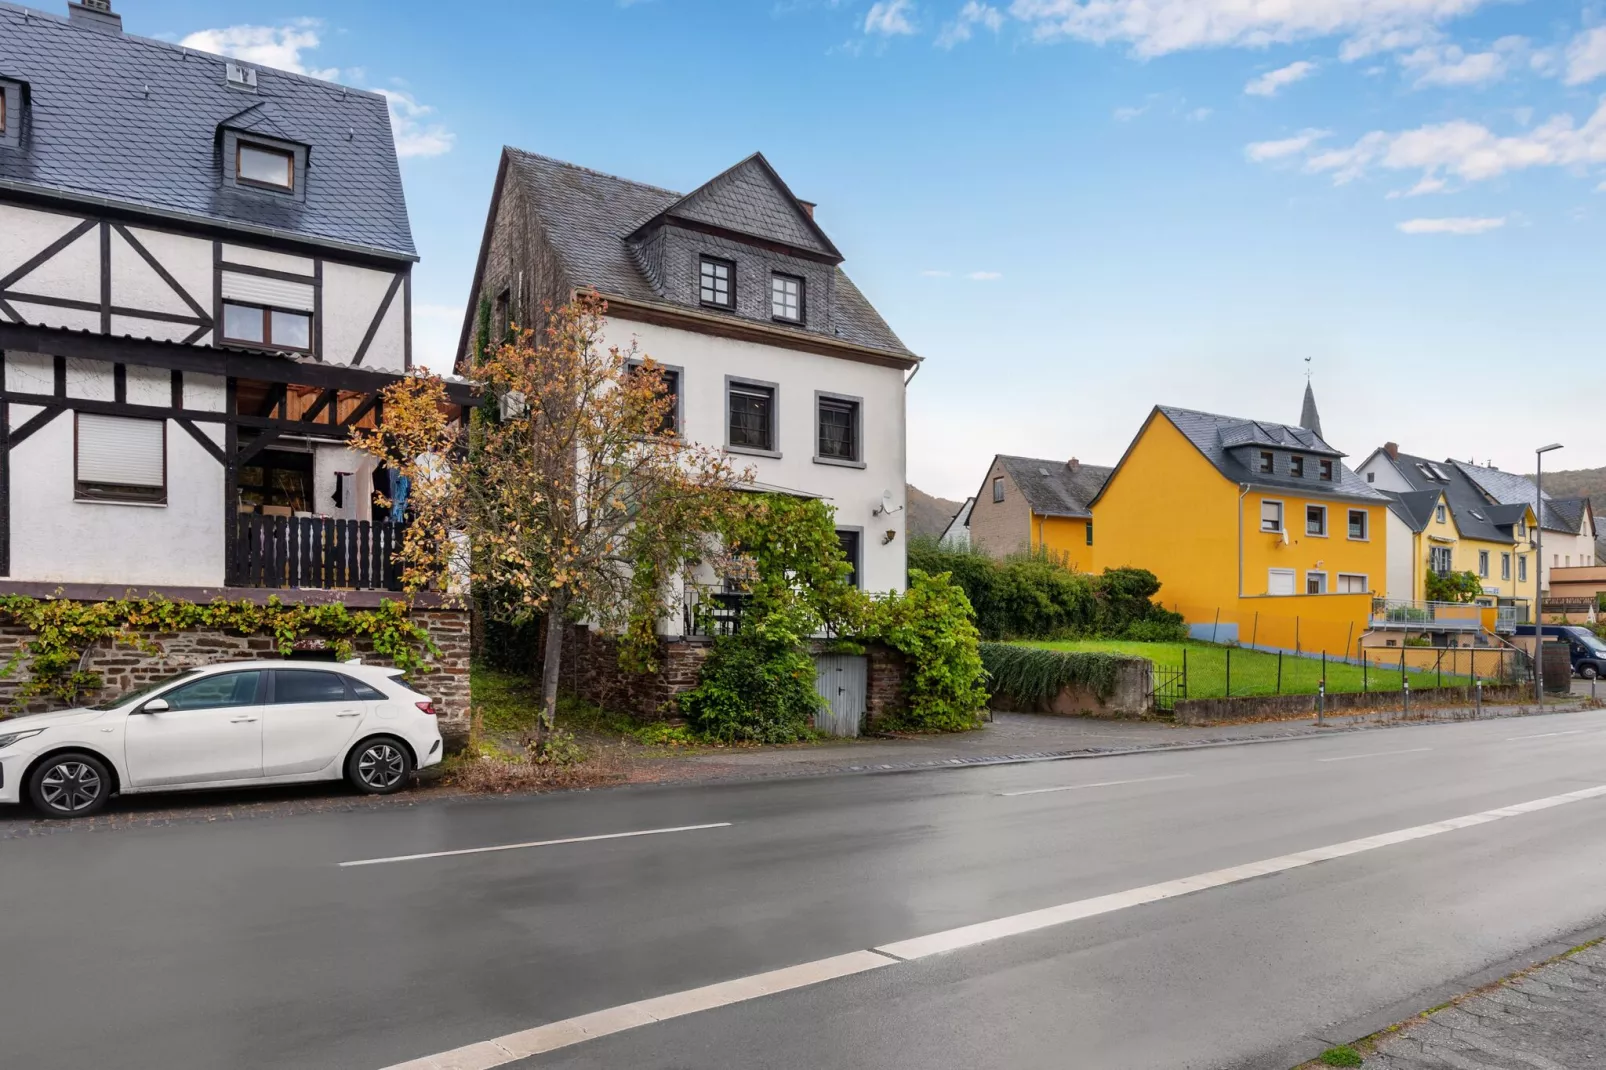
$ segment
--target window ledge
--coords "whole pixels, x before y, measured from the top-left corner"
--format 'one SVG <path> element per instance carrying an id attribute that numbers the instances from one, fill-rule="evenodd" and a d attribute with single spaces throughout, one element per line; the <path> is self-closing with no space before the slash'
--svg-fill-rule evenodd
<path id="1" fill-rule="evenodd" d="M 75 504 L 109 505 L 116 506 L 129 506 L 143 508 L 167 508 L 169 503 L 165 501 L 159 502 L 130 500 L 110 498 L 87 498 L 75 496 L 73 500 Z"/>
<path id="2" fill-rule="evenodd" d="M 726 445 L 725 451 L 729 453 L 777 459 L 782 458 L 782 453 L 779 451 L 732 445 Z"/>
<path id="3" fill-rule="evenodd" d="M 721 312 L 734 313 L 736 310 L 734 305 L 721 304 L 710 302 L 700 301 L 699 306 L 704 309 Z"/>
<path id="4" fill-rule="evenodd" d="M 813 463 L 823 465 L 859 469 L 866 469 L 867 462 L 817 456 L 813 456 Z"/>

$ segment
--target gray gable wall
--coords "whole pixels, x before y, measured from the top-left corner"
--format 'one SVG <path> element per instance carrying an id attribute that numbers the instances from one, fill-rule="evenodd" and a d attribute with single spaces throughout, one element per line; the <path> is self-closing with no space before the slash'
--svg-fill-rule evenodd
<path id="1" fill-rule="evenodd" d="M 793 197 L 778 185 L 768 168 L 755 156 L 732 168 L 669 208 L 669 216 L 696 221 L 834 257 L 838 252 L 811 227 Z"/>
<path id="2" fill-rule="evenodd" d="M 228 87 L 223 58 L 140 37 L 91 29 L 0 1 L 0 75 L 29 85 L 24 132 L 17 147 L 0 146 L 0 188 L 116 203 L 132 209 L 278 233 L 287 237 L 348 246 L 392 256 L 416 257 L 386 103 L 382 96 L 268 68 L 259 68 L 255 94 Z M 219 127 L 232 118 L 234 127 L 310 146 L 304 198 L 236 188 L 224 182 L 219 150 Z"/>

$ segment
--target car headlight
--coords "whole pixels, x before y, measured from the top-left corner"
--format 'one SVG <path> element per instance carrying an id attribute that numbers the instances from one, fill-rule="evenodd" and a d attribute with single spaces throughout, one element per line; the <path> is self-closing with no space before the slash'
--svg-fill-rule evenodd
<path id="1" fill-rule="evenodd" d="M 45 730 L 42 728 L 17 732 L 6 734 L 0 734 L 0 749 L 6 748 L 20 740 L 32 737 L 37 735 Z"/>

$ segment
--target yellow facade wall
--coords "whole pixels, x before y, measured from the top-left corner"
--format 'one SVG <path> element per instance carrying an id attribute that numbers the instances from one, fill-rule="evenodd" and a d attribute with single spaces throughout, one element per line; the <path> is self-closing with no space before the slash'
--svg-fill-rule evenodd
<path id="1" fill-rule="evenodd" d="M 1088 520 L 1060 517 L 1045 517 L 1033 513 L 1031 524 L 1031 549 L 1044 551 L 1080 571 L 1091 572 L 1094 568 L 1094 548 L 1087 543 Z"/>
<path id="2" fill-rule="evenodd" d="M 1430 569 L 1430 547 L 1448 545 L 1451 549 L 1451 567 L 1456 571 L 1469 571 L 1479 576 L 1485 591 L 1494 592 L 1490 597 L 1537 599 L 1539 570 L 1528 539 L 1522 539 L 1512 543 L 1465 538 L 1455 523 L 1455 514 L 1446 505 L 1442 521 L 1437 514 L 1428 521 L 1424 532 L 1413 536 L 1417 583 L 1413 599 L 1426 601 L 1426 577 Z M 1489 554 L 1488 576 L 1480 575 L 1479 551 Z M 1502 555 L 1510 554 L 1510 576 L 1502 578 Z M 1525 558 L 1527 562 L 1527 580 L 1521 580 L 1522 567 L 1520 561 Z"/>
<path id="3" fill-rule="evenodd" d="M 1166 417 L 1153 413 L 1094 506 L 1094 565 L 1099 569 L 1125 566 L 1147 568 L 1161 580 L 1160 602 L 1183 615 L 1197 638 L 1337 656 L 1353 653 L 1369 622 L 1373 593 L 1381 593 L 1386 580 L 1386 505 L 1242 489 L 1220 473 Z M 1261 531 L 1262 504 L 1267 500 L 1281 501 L 1287 537 Z M 1326 536 L 1306 532 L 1306 506 L 1313 504 L 1327 507 Z M 1294 595 L 1269 595 L 1273 568 L 1293 571 Z M 1351 508 L 1366 514 L 1366 538 L 1350 539 L 1347 516 Z M 1327 594 L 1306 594 L 1311 572 L 1325 572 Z M 1342 592 L 1339 575 L 1365 577 L 1360 591 Z"/>

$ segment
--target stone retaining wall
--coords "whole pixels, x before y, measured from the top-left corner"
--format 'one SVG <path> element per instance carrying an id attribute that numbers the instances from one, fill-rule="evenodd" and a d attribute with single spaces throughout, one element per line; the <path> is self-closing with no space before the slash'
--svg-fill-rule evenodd
<path id="1" fill-rule="evenodd" d="M 1178 724 L 1207 725 L 1247 721 L 1307 719 L 1315 716 L 1317 698 L 1314 694 L 1178 700 L 1175 705 L 1175 719 Z M 1403 696 L 1401 691 L 1376 691 L 1363 693 L 1327 694 L 1324 712 L 1329 716 L 1403 707 Z M 1475 689 L 1463 687 L 1411 690 L 1410 701 L 1412 708 L 1435 706 L 1471 706 L 1476 702 Z M 1532 699 L 1532 685 L 1484 686 L 1483 699 L 1484 704 L 1519 704 Z"/>
<path id="2" fill-rule="evenodd" d="M 1115 687 L 1107 698 L 1102 698 L 1088 686 L 1074 685 L 1063 688 L 1051 701 L 1032 704 L 1011 701 L 1007 696 L 995 696 L 991 704 L 994 709 L 1066 716 L 1105 717 L 1119 719 L 1140 718 L 1150 715 L 1153 665 L 1148 659 L 1132 658 L 1122 660 L 1118 668 Z"/>
<path id="3" fill-rule="evenodd" d="M 101 675 L 102 688 L 79 699 L 86 705 L 153 682 L 187 668 L 224 661 L 280 658 L 272 635 L 242 635 L 225 631 L 196 629 L 187 631 L 143 634 L 162 651 L 154 656 L 136 647 L 100 642 L 90 651 L 83 668 Z M 429 657 L 426 669 L 409 680 L 412 687 L 432 697 L 440 716 L 442 734 L 453 747 L 466 737 L 470 702 L 469 658 L 470 642 L 468 613 L 457 609 L 414 610 L 413 618 L 423 624 L 440 650 L 440 657 Z M 0 664 L 6 664 L 31 638 L 31 633 L 16 624 L 0 625 Z M 14 695 L 28 678 L 26 653 L 9 676 L 0 679 L 0 706 L 8 707 Z M 360 637 L 352 639 L 353 653 L 366 664 L 391 665 L 393 660 L 374 651 L 371 641 Z M 313 658 L 332 644 L 332 640 L 310 637 L 297 645 L 299 655 Z M 36 697 L 14 712 L 36 712 L 63 707 L 64 702 L 46 697 Z"/>

